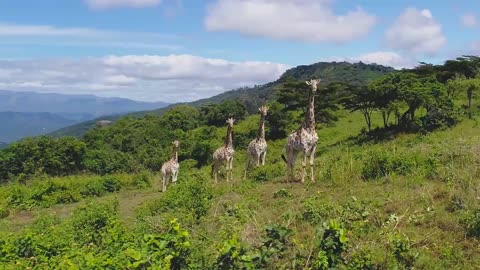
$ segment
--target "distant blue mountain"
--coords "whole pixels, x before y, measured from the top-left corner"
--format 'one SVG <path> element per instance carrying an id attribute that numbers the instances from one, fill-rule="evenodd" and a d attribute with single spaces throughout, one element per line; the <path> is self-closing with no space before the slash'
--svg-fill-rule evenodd
<path id="1" fill-rule="evenodd" d="M 162 108 L 169 104 L 162 102 L 142 102 L 121 98 L 104 98 L 91 95 L 71 95 L 38 93 L 34 92 L 19 92 L 0 90 L 0 142 L 9 143 L 25 137 L 40 135 L 49 133 L 55 130 L 81 122 L 93 119 L 106 115 L 119 115 L 139 111 L 152 110 Z"/>
<path id="2" fill-rule="evenodd" d="M 121 114 L 138 111 L 148 110 L 152 110 L 164 107 L 169 103 L 161 102 L 142 102 L 121 98 L 106 98 L 89 95 L 68 95 L 51 93 L 19 92 L 0 90 L 0 112 L 4 111 L 21 112 L 44 112 L 64 114 L 88 114 L 96 117 L 104 115 Z"/>
<path id="3" fill-rule="evenodd" d="M 8 145 L 7 143 L 1 142 L 0 143 L 0 149 L 6 148 Z"/>

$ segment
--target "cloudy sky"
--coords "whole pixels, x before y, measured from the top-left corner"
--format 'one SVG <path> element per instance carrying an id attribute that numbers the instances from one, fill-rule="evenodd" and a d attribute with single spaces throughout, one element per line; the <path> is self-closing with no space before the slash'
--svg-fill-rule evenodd
<path id="1" fill-rule="evenodd" d="M 277 79 L 286 69 L 298 65 L 326 61 L 374 62 L 399 68 L 413 66 L 419 61 L 436 63 L 465 54 L 480 54 L 480 2 L 471 0 L 450 1 L 444 0 L 254 0 L 19 0 L 1 0 L 0 5 L 0 89 L 20 91 L 50 92 L 124 97 L 144 101 L 189 101 L 211 96 L 235 88 L 265 83 Z"/>

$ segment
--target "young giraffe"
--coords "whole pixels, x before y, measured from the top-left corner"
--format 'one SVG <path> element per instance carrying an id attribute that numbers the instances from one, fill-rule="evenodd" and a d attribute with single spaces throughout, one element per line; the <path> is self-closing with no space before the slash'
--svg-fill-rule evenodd
<path id="1" fill-rule="evenodd" d="M 246 157 L 246 165 L 244 177 L 246 178 L 247 172 L 254 159 L 257 167 L 261 164 L 264 167 L 265 162 L 267 147 L 267 143 L 265 139 L 265 119 L 267 115 L 268 110 L 268 106 L 262 106 L 258 109 L 260 113 L 260 118 L 259 127 L 256 139 L 252 140 L 248 146 Z"/>
<path id="2" fill-rule="evenodd" d="M 318 137 L 315 128 L 314 96 L 317 90 L 317 86 L 321 79 L 312 79 L 306 82 L 307 85 L 311 86 L 309 93 L 308 105 L 304 120 L 301 127 L 295 131 L 292 132 L 288 137 L 287 142 L 284 148 L 284 153 L 286 151 L 287 159 L 282 152 L 282 159 L 287 163 L 288 171 L 287 181 L 293 180 L 294 176 L 294 172 L 295 162 L 298 155 L 301 151 L 303 154 L 302 165 L 303 169 L 301 178 L 301 182 L 304 183 L 306 171 L 306 159 L 308 155 L 310 158 L 310 178 L 313 183 L 314 181 L 314 172 L 313 168 L 314 164 L 314 157 L 318 140 Z"/>
<path id="3" fill-rule="evenodd" d="M 226 162 L 226 169 L 227 173 L 226 178 L 228 183 L 230 174 L 230 179 L 233 179 L 232 172 L 234 151 L 233 146 L 232 131 L 233 127 L 234 119 L 230 118 L 226 122 L 228 125 L 227 130 L 227 134 L 225 140 L 224 146 L 221 147 L 216 150 L 213 155 L 212 174 L 214 177 L 215 183 L 219 182 L 217 180 L 218 174 L 220 167 L 225 160 Z"/>
<path id="4" fill-rule="evenodd" d="M 173 146 L 172 157 L 170 160 L 163 164 L 162 168 L 161 168 L 163 184 L 162 182 L 162 192 L 165 192 L 168 179 L 172 176 L 172 181 L 175 185 L 176 183 L 179 170 L 178 155 L 179 142 L 176 140 L 172 142 Z"/>

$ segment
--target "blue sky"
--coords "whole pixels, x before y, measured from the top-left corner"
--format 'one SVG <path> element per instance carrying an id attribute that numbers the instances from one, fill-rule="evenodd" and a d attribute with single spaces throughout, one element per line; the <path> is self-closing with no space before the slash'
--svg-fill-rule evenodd
<path id="1" fill-rule="evenodd" d="M 95 94 L 101 96 L 119 96 L 140 100 L 189 101 L 214 95 L 233 88 L 263 83 L 276 79 L 285 69 L 298 65 L 326 61 L 375 62 L 400 68 L 413 66 L 419 61 L 437 63 L 464 54 L 480 54 L 480 1 L 340 0 L 150 0 L 2 0 L 0 4 L 0 88 L 19 91 L 57 92 L 75 94 Z"/>

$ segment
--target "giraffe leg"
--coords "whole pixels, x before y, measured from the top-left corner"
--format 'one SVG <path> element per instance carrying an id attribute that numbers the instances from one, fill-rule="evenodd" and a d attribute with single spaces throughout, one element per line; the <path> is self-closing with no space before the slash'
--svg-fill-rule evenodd
<path id="1" fill-rule="evenodd" d="M 294 181 L 294 171 L 295 167 L 296 155 L 294 152 L 290 151 L 288 153 L 288 164 L 287 162 L 288 170 L 288 177 L 287 182 Z"/>
<path id="2" fill-rule="evenodd" d="M 266 149 L 261 155 L 262 162 L 261 160 L 262 166 L 265 166 L 266 154 Z"/>
<path id="3" fill-rule="evenodd" d="M 214 180 L 217 185 L 218 182 L 218 178 L 217 180 L 218 172 L 218 165 L 216 161 L 215 160 L 213 167 Z"/>
<path id="4" fill-rule="evenodd" d="M 163 174 L 162 185 L 162 192 L 165 192 L 166 190 L 166 184 L 168 176 L 167 174 Z"/>
<path id="5" fill-rule="evenodd" d="M 230 159 L 229 163 L 230 179 L 231 180 L 233 181 L 233 155 Z M 227 175 L 227 182 L 228 180 L 228 173 Z"/>
<path id="6" fill-rule="evenodd" d="M 251 158 L 249 153 L 247 151 L 246 159 L 246 163 L 244 176 L 245 180 L 247 176 L 247 172 L 250 166 L 250 160 Z"/>
<path id="7" fill-rule="evenodd" d="M 311 182 L 315 182 L 314 177 L 314 159 L 315 157 L 316 145 L 312 147 L 310 154 L 310 176 Z"/>
<path id="8" fill-rule="evenodd" d="M 304 181 L 306 173 L 306 157 L 307 159 L 306 151 L 303 151 L 302 162 L 302 171 L 301 182 L 304 183 Z"/>

